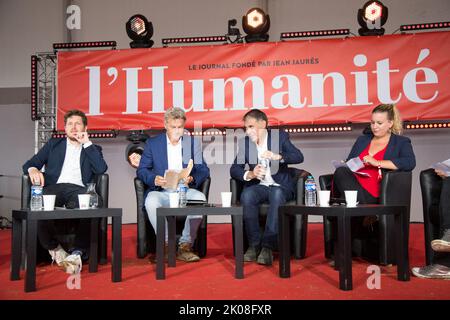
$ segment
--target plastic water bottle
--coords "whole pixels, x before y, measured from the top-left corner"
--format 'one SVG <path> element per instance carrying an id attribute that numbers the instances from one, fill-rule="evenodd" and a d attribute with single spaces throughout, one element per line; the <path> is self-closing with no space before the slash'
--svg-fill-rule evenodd
<path id="1" fill-rule="evenodd" d="M 305 205 L 308 206 L 316 206 L 316 185 L 313 177 L 312 176 L 308 176 L 306 181 L 305 184 Z"/>
<path id="2" fill-rule="evenodd" d="M 179 199 L 179 207 L 186 207 L 187 203 L 187 195 L 186 195 L 188 187 L 184 184 L 184 180 L 181 180 L 179 183 L 178 187 Z"/>
<path id="3" fill-rule="evenodd" d="M 43 196 L 42 198 L 43 192 L 43 188 L 41 185 L 37 184 L 33 184 L 31 187 L 31 191 L 30 208 L 33 212 L 34 211 L 42 210 L 43 204 Z"/>

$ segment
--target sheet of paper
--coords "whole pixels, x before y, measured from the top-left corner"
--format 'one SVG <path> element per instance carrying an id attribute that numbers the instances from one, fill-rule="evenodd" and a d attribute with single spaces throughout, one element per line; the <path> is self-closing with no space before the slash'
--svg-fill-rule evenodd
<path id="1" fill-rule="evenodd" d="M 359 157 L 355 157 L 355 158 L 350 159 L 346 162 L 337 160 L 332 160 L 333 165 L 336 169 L 340 167 L 347 167 L 353 172 L 359 175 L 367 177 L 370 177 L 370 174 L 362 172 L 358 172 L 358 170 L 364 167 L 364 163 L 362 161 Z"/>
<path id="2" fill-rule="evenodd" d="M 193 161 L 194 160 L 190 159 L 188 164 L 187 167 L 181 170 L 166 170 L 165 173 L 164 177 L 166 181 L 166 185 L 163 188 L 167 190 L 176 190 L 179 182 L 180 180 L 185 179 L 189 176 L 192 170 L 193 166 Z"/>
<path id="3" fill-rule="evenodd" d="M 443 172 L 444 172 L 447 177 L 450 176 L 450 159 L 448 159 L 442 162 L 439 162 L 433 165 L 432 166 L 433 169 L 439 170 Z"/>

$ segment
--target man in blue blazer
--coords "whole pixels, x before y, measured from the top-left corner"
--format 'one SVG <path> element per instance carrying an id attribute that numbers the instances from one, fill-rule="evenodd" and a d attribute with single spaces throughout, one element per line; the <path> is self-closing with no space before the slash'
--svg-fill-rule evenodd
<path id="1" fill-rule="evenodd" d="M 253 109 L 244 115 L 243 120 L 247 136 L 241 141 L 236 159 L 230 169 L 230 176 L 245 183 L 240 202 L 243 207 L 244 222 L 249 243 L 249 247 L 244 256 L 246 262 L 255 261 L 260 264 L 271 265 L 273 261 L 272 251 L 277 247 L 278 227 L 278 207 L 295 197 L 296 183 L 289 173 L 287 164 L 297 164 L 303 162 L 303 154 L 290 141 L 287 133 L 276 129 L 267 130 L 268 120 L 266 114 L 258 109 Z M 259 217 L 259 205 L 266 202 L 270 203 L 264 233 L 260 236 Z M 244 168 L 248 164 L 248 171 Z"/>
<path id="2" fill-rule="evenodd" d="M 181 170 L 187 167 L 191 159 L 195 162 L 189 175 L 184 182 L 188 187 L 187 194 L 187 200 L 201 200 L 206 201 L 205 195 L 196 189 L 209 177 L 209 169 L 203 159 L 201 145 L 198 140 L 184 134 L 184 128 L 186 120 L 185 112 L 179 108 L 172 108 L 165 111 L 164 123 L 166 132 L 158 135 L 147 140 L 137 171 L 137 177 L 145 183 L 148 187 L 145 194 L 145 207 L 150 221 L 156 233 L 156 208 L 163 206 L 169 206 L 169 194 L 171 190 L 165 190 L 167 182 L 165 178 L 164 179 L 166 170 Z M 187 217 L 179 244 L 177 259 L 187 262 L 194 262 L 200 259 L 192 250 L 192 245 L 195 240 L 202 216 L 193 216 L 191 215 Z M 167 229 L 166 231 L 166 244 L 167 242 Z"/>
<path id="3" fill-rule="evenodd" d="M 64 117 L 66 138 L 51 138 L 40 151 L 23 165 L 23 172 L 28 173 L 32 184 L 43 186 L 43 193 L 56 195 L 55 206 L 71 208 L 79 207 L 78 194 L 87 193 L 86 184 L 92 181 L 94 175 L 106 173 L 107 165 L 103 158 L 101 147 L 92 143 L 87 132 L 87 116 L 80 110 L 69 110 Z M 77 220 L 63 220 L 56 223 L 52 220 L 39 222 L 38 231 L 38 237 L 42 246 L 49 251 L 52 258 L 59 266 L 63 266 L 69 274 L 81 271 L 81 255 L 85 260 L 89 241 L 89 222 L 84 219 Z M 70 225 L 77 229 L 74 247 L 68 249 L 73 253 L 69 256 L 56 239 L 57 230 L 68 227 Z M 45 165 L 45 173 L 40 171 Z"/>

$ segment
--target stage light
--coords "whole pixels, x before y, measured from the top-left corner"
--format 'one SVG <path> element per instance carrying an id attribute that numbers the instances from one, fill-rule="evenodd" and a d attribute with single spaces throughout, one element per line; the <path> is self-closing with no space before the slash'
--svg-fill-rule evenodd
<path id="1" fill-rule="evenodd" d="M 343 124 L 333 125 L 329 124 L 331 125 L 314 125 L 302 126 L 295 128 L 284 128 L 285 132 L 292 133 L 317 133 L 338 132 L 345 132 L 352 131 L 352 125 L 350 124 Z"/>
<path id="2" fill-rule="evenodd" d="M 89 138 L 114 138 L 117 136 L 117 132 L 113 130 L 111 131 L 102 131 L 92 132 L 88 132 L 89 136 Z M 57 132 L 52 134 L 52 138 L 65 138 L 66 136 L 67 135 L 63 132 Z"/>
<path id="3" fill-rule="evenodd" d="M 144 150 L 146 140 L 150 137 L 142 132 L 134 131 L 127 135 L 127 140 L 132 142 L 127 146 L 125 151 L 125 155 L 126 161 L 134 168 L 138 168 L 140 160 Z"/>
<path id="4" fill-rule="evenodd" d="M 54 43 L 53 46 L 54 51 L 60 50 L 63 49 L 74 49 L 85 48 L 106 47 L 111 47 L 115 49 L 117 45 L 116 41 L 91 41 L 89 42 L 83 42 L 63 43 Z"/>
<path id="5" fill-rule="evenodd" d="M 146 17 L 140 14 L 136 14 L 129 19 L 126 24 L 126 31 L 129 38 L 133 40 L 130 44 L 130 48 L 148 48 L 152 47 L 155 42 L 150 39 L 153 35 L 153 27 L 152 22 L 149 22 Z"/>
<path id="6" fill-rule="evenodd" d="M 400 31 L 404 32 L 409 31 L 423 30 L 434 29 L 446 28 L 450 28 L 450 22 L 434 22 L 432 23 L 425 23 L 415 24 L 401 25 L 400 27 Z"/>
<path id="7" fill-rule="evenodd" d="M 309 31 L 289 32 L 285 32 L 281 33 L 280 38 L 282 40 L 294 38 L 298 38 L 319 37 L 342 36 L 345 36 L 350 34 L 350 30 L 348 29 L 333 29 L 329 30 L 323 30 Z"/>
<path id="8" fill-rule="evenodd" d="M 410 122 L 404 123 L 404 128 L 408 130 L 413 129 L 450 129 L 450 121 L 438 121 L 434 122 Z"/>
<path id="9" fill-rule="evenodd" d="M 221 42 L 227 42 L 227 40 L 226 36 L 204 36 L 200 37 L 189 37 L 167 38 L 163 38 L 162 41 L 163 46 L 166 46 L 170 44 L 179 44 L 200 43 Z"/>
<path id="10" fill-rule="evenodd" d="M 243 37 L 242 37 L 239 29 L 235 27 L 237 23 L 237 20 L 235 19 L 232 19 L 228 20 L 228 33 L 226 36 L 229 43 L 242 43 L 243 41 Z"/>
<path id="11" fill-rule="evenodd" d="M 359 9 L 357 14 L 358 22 L 361 27 L 358 31 L 359 35 L 363 36 L 380 35 L 384 35 L 385 29 L 381 27 L 386 23 L 388 16 L 388 8 L 379 1 L 367 1 L 361 9 Z"/>
<path id="12" fill-rule="evenodd" d="M 38 119 L 37 113 L 38 103 L 38 88 L 37 77 L 38 79 L 37 68 L 38 58 L 36 55 L 32 55 L 31 58 L 31 119 L 34 121 Z"/>
<path id="13" fill-rule="evenodd" d="M 269 38 L 268 32 L 270 27 L 270 17 L 262 10 L 258 8 L 251 8 L 242 18 L 242 26 L 244 31 L 247 35 L 245 39 L 247 43 L 256 42 L 267 42 Z"/>

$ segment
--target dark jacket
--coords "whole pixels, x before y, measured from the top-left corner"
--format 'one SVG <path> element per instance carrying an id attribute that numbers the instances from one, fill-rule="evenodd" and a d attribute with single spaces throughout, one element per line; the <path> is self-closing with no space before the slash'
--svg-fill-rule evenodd
<path id="1" fill-rule="evenodd" d="M 156 175 L 163 176 L 168 168 L 167 141 L 167 137 L 166 133 L 162 133 L 147 140 L 137 171 L 137 177 L 145 183 L 148 187 L 145 193 L 145 197 L 150 191 L 161 191 L 162 187 L 155 186 L 154 182 Z M 194 165 L 190 174 L 195 180 L 188 186 L 196 189 L 209 177 L 210 173 L 209 169 L 204 161 L 202 154 L 201 144 L 199 140 L 190 136 L 182 136 L 182 146 L 183 168 L 186 168 L 190 159 L 193 159 Z"/>
<path id="2" fill-rule="evenodd" d="M 294 194 L 296 189 L 296 182 L 291 176 L 288 169 L 288 164 L 295 164 L 302 163 L 304 158 L 300 150 L 293 145 L 289 139 L 289 135 L 285 132 L 277 129 L 268 130 L 267 149 L 273 152 L 282 155 L 282 161 L 271 161 L 271 171 L 273 180 L 283 188 Z M 245 183 L 243 188 L 259 183 L 259 180 L 254 179 L 250 181 L 244 181 L 243 177 L 245 172 L 245 166 L 249 165 L 249 170 L 253 170 L 257 163 L 257 148 L 255 143 L 250 140 L 248 136 L 240 141 L 238 153 L 230 170 L 231 177 Z"/>
<path id="3" fill-rule="evenodd" d="M 30 167 L 35 167 L 40 170 L 45 164 L 45 170 L 44 174 L 45 180 L 45 185 L 49 185 L 56 184 L 61 172 L 65 158 L 67 139 L 65 138 L 52 138 L 42 147 L 36 155 L 35 155 L 23 165 L 23 172 L 27 174 Z M 100 146 L 93 144 L 86 148 L 82 148 L 80 159 L 80 165 L 83 185 L 92 181 L 94 175 L 105 173 L 108 167 L 105 161 L 104 161 Z"/>
<path id="4" fill-rule="evenodd" d="M 391 135 L 383 160 L 391 160 L 395 164 L 399 171 L 411 171 L 415 168 L 416 164 L 415 156 L 413 150 L 411 143 L 411 141 L 408 137 L 392 134 Z M 358 156 L 370 143 L 374 135 L 370 132 L 361 136 L 357 139 L 350 152 L 347 160 Z"/>

